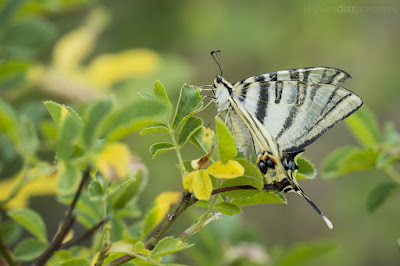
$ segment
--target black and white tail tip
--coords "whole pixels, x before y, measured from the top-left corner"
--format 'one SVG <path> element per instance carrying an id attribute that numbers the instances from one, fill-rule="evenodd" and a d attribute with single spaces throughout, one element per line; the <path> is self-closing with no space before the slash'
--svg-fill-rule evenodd
<path id="1" fill-rule="evenodd" d="M 301 195 L 314 209 L 322 218 L 328 227 L 329 229 L 333 229 L 333 225 L 331 221 L 326 217 L 312 201 L 303 193 L 301 193 Z"/>

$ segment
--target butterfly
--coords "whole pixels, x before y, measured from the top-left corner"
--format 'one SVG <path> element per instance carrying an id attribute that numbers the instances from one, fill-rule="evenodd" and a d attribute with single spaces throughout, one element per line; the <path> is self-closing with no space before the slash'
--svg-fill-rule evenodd
<path id="1" fill-rule="evenodd" d="M 294 192 L 302 196 L 317 212 L 323 219 L 329 228 L 333 228 L 332 223 L 307 196 L 300 186 L 295 177 L 298 170 L 297 160 L 307 147 L 315 141 L 330 128 L 356 111 L 362 106 L 363 102 L 357 95 L 339 85 L 351 78 L 349 74 L 339 69 L 327 67 L 312 67 L 278 71 L 247 78 L 233 84 L 222 78 L 223 70 L 218 54 L 219 50 L 210 52 L 220 69 L 221 74 L 216 77 L 212 86 L 215 102 L 219 113 L 227 110 L 227 120 L 231 127 L 239 151 L 248 156 L 254 148 L 257 159 L 257 165 L 265 177 L 267 184 L 275 183 L 281 192 Z"/>

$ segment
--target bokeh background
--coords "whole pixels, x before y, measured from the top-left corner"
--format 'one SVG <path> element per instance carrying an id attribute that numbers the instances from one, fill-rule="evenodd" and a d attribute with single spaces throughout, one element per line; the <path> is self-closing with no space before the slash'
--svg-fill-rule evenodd
<path id="1" fill-rule="evenodd" d="M 151 92 L 155 80 L 160 80 L 165 86 L 172 101 L 176 103 L 180 87 L 185 82 L 198 85 L 211 84 L 219 70 L 209 54 L 211 50 L 220 49 L 225 78 L 233 82 L 254 75 L 278 70 L 312 66 L 330 66 L 345 70 L 353 77 L 345 86 L 358 94 L 379 119 L 381 126 L 390 119 L 400 128 L 400 63 L 400 3 L 394 0 L 372 1 L 316 1 L 311 0 L 297 1 L 144 1 L 122 0 L 115 1 L 65 0 L 34 1 L 2 0 L 0 22 L 0 96 L 20 112 L 29 114 L 38 125 L 48 116 L 41 102 L 49 99 L 68 104 L 79 110 L 86 102 L 104 95 L 111 95 L 122 104 L 138 97 L 138 93 Z M 332 221 L 335 229 L 329 230 L 310 206 L 297 195 L 288 195 L 288 205 L 262 205 L 247 207 L 241 217 L 219 221 L 198 234 L 193 241 L 200 243 L 193 250 L 184 252 L 178 261 L 196 265 L 212 265 L 212 258 L 227 254 L 230 239 L 252 241 L 267 254 L 279 253 L 297 246 L 312 243 L 323 243 L 335 247 L 315 261 L 313 265 L 400 265 L 400 217 L 398 197 L 389 201 L 374 214 L 366 212 L 366 197 L 380 180 L 388 179 L 383 173 L 372 170 L 327 181 L 320 174 L 315 180 L 300 182 L 305 191 Z M 166 155 L 152 159 L 147 147 L 161 139 L 156 136 L 141 136 L 137 134 L 126 139 L 133 151 L 149 169 L 150 180 L 141 201 L 142 208 L 146 209 L 158 193 L 171 190 L 180 191 L 182 187 L 175 157 Z M 319 169 L 322 161 L 334 148 L 346 145 L 358 145 L 342 122 L 308 148 L 305 155 Z M 64 207 L 44 196 L 32 198 L 29 204 L 44 216 L 52 234 L 56 229 L 55 221 L 63 216 Z M 189 225 L 200 210 L 193 208 L 171 229 L 171 233 L 179 234 L 184 226 Z M 212 106 L 199 116 L 213 127 L 213 119 L 217 110 Z M 193 146 L 183 150 L 186 160 L 197 158 L 200 154 Z M 54 159 L 44 145 L 40 151 L 42 158 Z M 3 181 L 12 174 L 3 169 L 0 177 Z"/>

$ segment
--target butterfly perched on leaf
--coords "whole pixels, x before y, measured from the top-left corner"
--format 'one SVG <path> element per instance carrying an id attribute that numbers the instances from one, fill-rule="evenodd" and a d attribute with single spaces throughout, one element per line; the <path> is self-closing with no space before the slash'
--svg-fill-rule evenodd
<path id="1" fill-rule="evenodd" d="M 319 214 L 324 220 L 331 230 L 333 225 L 308 197 L 301 188 L 295 177 L 298 170 L 297 159 L 304 149 L 315 141 L 324 133 L 340 121 L 349 116 L 361 107 L 364 102 L 355 94 L 339 85 L 349 79 L 350 75 L 340 69 L 325 67 L 312 67 L 278 71 L 251 77 L 232 84 L 222 77 L 222 68 L 217 51 L 210 52 L 219 66 L 221 73 L 214 81 L 212 88 L 216 105 L 219 113 L 227 111 L 227 118 L 232 130 L 239 150 L 247 156 L 254 150 L 256 154 L 258 167 L 264 175 L 268 184 L 275 183 L 282 192 L 294 192 L 301 195 Z"/>

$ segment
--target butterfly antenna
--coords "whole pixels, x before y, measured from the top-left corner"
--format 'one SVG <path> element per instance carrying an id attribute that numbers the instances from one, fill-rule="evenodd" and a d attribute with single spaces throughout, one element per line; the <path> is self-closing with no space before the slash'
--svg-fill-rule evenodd
<path id="1" fill-rule="evenodd" d="M 308 197 L 302 190 L 297 192 L 311 205 L 314 209 L 322 218 L 327 225 L 329 229 L 333 229 L 333 225 L 332 223 L 319 209 Z"/>
<path id="2" fill-rule="evenodd" d="M 212 51 L 211 54 L 211 55 L 216 62 L 220 70 L 221 74 L 222 77 L 223 75 L 223 69 L 222 64 L 218 55 L 219 52 L 222 52 L 219 50 L 214 50 L 216 51 Z"/>

